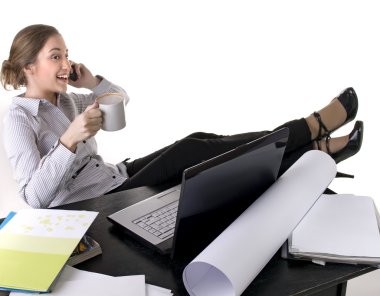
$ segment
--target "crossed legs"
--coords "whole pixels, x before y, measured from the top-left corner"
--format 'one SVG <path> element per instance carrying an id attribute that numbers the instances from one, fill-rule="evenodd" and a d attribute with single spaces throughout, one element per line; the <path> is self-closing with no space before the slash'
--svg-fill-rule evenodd
<path id="1" fill-rule="evenodd" d="M 180 182 L 183 170 L 189 167 L 228 151 L 238 146 L 268 134 L 271 131 L 260 131 L 226 136 L 200 132 L 192 134 L 174 143 L 148 155 L 130 162 L 126 163 L 129 179 L 114 191 L 119 191 L 141 186 L 149 186 L 161 184 L 170 181 Z M 350 140 L 349 135 L 336 138 L 330 138 L 330 133 L 349 121 L 348 118 L 353 116 L 347 110 L 347 101 L 351 98 L 345 98 L 344 104 L 342 104 L 342 98 L 337 97 L 319 111 L 314 113 L 305 118 L 290 121 L 278 127 L 275 130 L 285 127 L 289 127 L 289 137 L 282 164 L 280 170 L 280 174 L 287 170 L 293 163 L 307 151 L 318 148 L 326 152 L 333 153 L 344 149 Z M 319 120 L 315 114 L 317 112 Z"/>

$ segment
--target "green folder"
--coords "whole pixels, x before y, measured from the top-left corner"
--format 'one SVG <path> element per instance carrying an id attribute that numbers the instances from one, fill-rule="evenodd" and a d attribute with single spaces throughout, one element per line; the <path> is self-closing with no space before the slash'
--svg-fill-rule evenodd
<path id="1" fill-rule="evenodd" d="M 24 290 L 32 292 L 49 292 L 54 282 L 80 240 L 96 217 L 97 212 L 64 210 L 42 209 L 26 209 L 20 211 L 10 219 L 7 219 L 7 223 L 0 228 L 0 289 L 11 290 Z"/>

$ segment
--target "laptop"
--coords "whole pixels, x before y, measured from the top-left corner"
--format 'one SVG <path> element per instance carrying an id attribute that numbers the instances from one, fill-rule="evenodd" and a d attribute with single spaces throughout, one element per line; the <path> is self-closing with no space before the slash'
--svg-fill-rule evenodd
<path id="1" fill-rule="evenodd" d="M 228 226 L 266 190 L 272 184 L 276 181 L 288 137 L 288 128 L 283 128 L 210 159 L 187 169 L 183 172 L 182 183 L 112 214 L 106 217 L 113 223 L 148 246 L 164 254 L 170 254 L 173 259 L 191 259 L 199 253 Z"/>

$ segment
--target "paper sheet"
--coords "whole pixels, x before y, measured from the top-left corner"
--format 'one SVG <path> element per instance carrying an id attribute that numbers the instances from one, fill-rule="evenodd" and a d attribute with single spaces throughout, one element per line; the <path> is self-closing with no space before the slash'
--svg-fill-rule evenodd
<path id="1" fill-rule="evenodd" d="M 145 284 L 145 275 L 139 275 L 114 277 L 98 273 L 83 271 L 66 265 L 60 276 L 59 280 L 53 290 L 49 295 L 54 296 L 81 296 L 85 295 L 98 296 L 167 296 L 172 295 L 171 291 L 167 289 L 149 284 Z M 21 296 L 30 295 L 30 293 L 11 292 L 10 296 Z"/>
<path id="2" fill-rule="evenodd" d="M 286 172 L 257 200 L 190 263 L 186 267 L 183 273 L 183 280 L 186 288 L 191 296 L 210 296 L 214 295 L 221 296 L 240 295 L 259 273 L 285 241 L 297 225 L 332 181 L 336 174 L 336 165 L 333 159 L 325 153 L 314 150 L 306 153 Z"/>
<path id="3" fill-rule="evenodd" d="M 145 275 L 140 275 L 124 277 L 111 277 L 99 274 L 94 277 L 90 277 L 84 272 L 78 270 L 73 276 L 70 275 L 70 280 L 61 279 L 57 282 L 52 291 L 49 295 L 54 296 L 81 296 L 85 295 L 98 296 L 102 296 L 106 295 L 113 296 L 145 296 Z M 12 292 L 11 291 L 10 296 L 30 295 L 30 293 Z"/>
<path id="4" fill-rule="evenodd" d="M 50 294 L 52 296 L 81 296 L 85 295 L 98 296 L 145 296 L 145 277 L 142 275 L 138 276 L 131 276 L 127 278 L 122 278 L 118 277 L 112 278 L 103 278 L 100 280 L 82 280 L 76 281 L 58 282 Z"/>
<path id="5" fill-rule="evenodd" d="M 129 295 L 134 296 L 144 295 L 147 296 L 165 296 L 172 295 L 171 290 L 167 289 L 157 286 L 149 284 L 145 284 L 145 275 L 128 276 L 124 276 L 114 277 L 98 273 L 83 271 L 70 266 L 66 266 L 59 280 L 64 283 L 76 281 L 79 283 L 83 281 L 96 281 L 100 283 L 105 284 L 109 283 L 108 289 L 112 289 L 112 284 L 115 280 L 127 283 L 131 286 L 123 290 L 113 289 L 119 293 L 114 295 L 127 296 Z M 142 293 L 141 283 L 144 288 L 144 294 L 140 294 Z M 104 279 L 109 280 L 109 282 L 104 282 Z M 91 295 L 98 295 L 96 294 L 88 294 Z M 112 295 L 110 294 L 102 294 L 105 295 Z"/>
<path id="6" fill-rule="evenodd" d="M 142 275 L 136 276 L 126 276 L 114 277 L 98 273 L 84 271 L 68 266 L 66 266 L 62 274 L 61 273 L 60 281 L 65 282 L 71 281 L 92 280 L 99 280 L 99 282 L 102 282 L 102 279 L 107 278 L 115 279 L 116 278 L 125 279 L 123 280 L 129 281 L 130 278 L 139 277 L 146 278 Z M 172 295 L 171 290 L 167 289 L 157 286 L 149 284 L 145 284 L 144 280 L 145 288 L 145 296 L 159 296 Z M 128 294 L 126 289 L 123 294 L 119 294 L 124 296 L 131 295 L 136 296 L 140 294 Z M 140 286 L 140 283 L 135 282 L 136 285 Z M 133 286 L 134 284 L 132 281 L 131 283 Z"/>
<path id="7" fill-rule="evenodd" d="M 318 255 L 323 255 L 334 259 L 334 257 L 339 258 L 343 261 L 352 258 L 353 261 L 367 257 L 379 261 L 380 255 L 380 237 L 375 208 L 374 203 L 371 197 L 338 194 L 333 196 L 322 195 L 313 207 L 293 232 L 291 238 L 291 244 L 288 252 L 302 252 Z M 339 256 L 334 256 L 334 254 L 339 254 Z"/>
<path id="8" fill-rule="evenodd" d="M 146 284 L 146 296 L 169 296 L 173 295 L 171 291 L 172 290 L 167 289 L 157 286 L 149 284 Z"/>

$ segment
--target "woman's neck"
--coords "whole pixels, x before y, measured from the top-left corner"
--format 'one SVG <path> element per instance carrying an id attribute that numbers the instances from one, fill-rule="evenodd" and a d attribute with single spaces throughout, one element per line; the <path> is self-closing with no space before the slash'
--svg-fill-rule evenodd
<path id="1" fill-rule="evenodd" d="M 40 94 L 34 93 L 30 91 L 27 90 L 24 95 L 26 98 L 39 99 L 44 99 L 48 101 L 52 104 L 56 106 L 57 104 L 57 96 L 59 96 L 55 93 L 47 94 Z"/>

